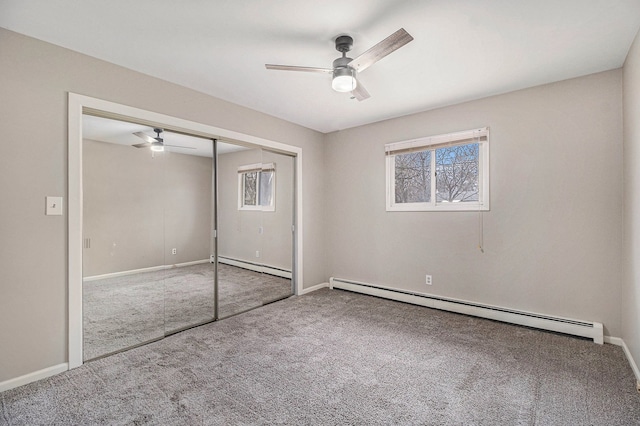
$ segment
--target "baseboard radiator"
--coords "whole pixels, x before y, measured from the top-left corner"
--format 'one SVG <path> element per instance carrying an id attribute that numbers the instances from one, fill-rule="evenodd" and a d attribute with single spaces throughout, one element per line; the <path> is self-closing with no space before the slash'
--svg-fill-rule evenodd
<path id="1" fill-rule="evenodd" d="M 582 321 L 527 312 L 443 297 L 427 294 L 402 290 L 344 279 L 331 277 L 329 283 L 329 287 L 375 296 L 422 306 L 494 320 L 577 336 L 593 339 L 596 344 L 603 344 L 604 340 L 603 323 Z"/>

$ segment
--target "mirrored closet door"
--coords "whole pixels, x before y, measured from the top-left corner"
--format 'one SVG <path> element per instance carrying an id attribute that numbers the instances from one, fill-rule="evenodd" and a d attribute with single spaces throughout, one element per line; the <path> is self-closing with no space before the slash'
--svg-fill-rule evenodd
<path id="1" fill-rule="evenodd" d="M 264 210 L 262 215 L 263 231 L 263 284 L 265 289 L 261 303 L 265 304 L 293 295 L 292 279 L 293 261 L 294 188 L 294 157 L 270 151 L 263 150 L 263 168 L 269 172 L 270 185 L 263 189 L 273 197 L 272 209 Z"/>
<path id="2" fill-rule="evenodd" d="M 89 360 L 162 338 L 168 334 L 214 320 L 214 269 L 211 260 L 213 148 L 213 141 L 163 131 L 146 126 L 84 115 L 83 123 L 83 360 Z"/>
<path id="3" fill-rule="evenodd" d="M 217 156 L 218 174 L 218 274 L 219 316 L 223 318 L 293 295 L 292 279 L 293 215 L 294 180 L 293 175 L 293 158 L 286 155 L 271 152 L 258 148 L 250 149 L 226 144 L 219 147 Z"/>
<path id="4" fill-rule="evenodd" d="M 175 150 L 164 153 L 165 157 L 165 211 L 165 264 L 164 278 L 165 310 L 165 334 L 169 334 L 214 320 L 215 309 L 214 288 L 214 266 L 210 258 L 213 223 L 213 140 L 179 137 L 185 145 L 196 148 L 187 153 L 181 153 Z M 174 144 L 177 143 L 174 135 Z"/>
<path id="5" fill-rule="evenodd" d="M 83 308 L 83 360 L 88 361 L 156 340 L 188 328 L 234 315 L 293 295 L 294 158 L 281 153 L 193 136 L 140 124 L 84 115 L 83 120 Z"/>

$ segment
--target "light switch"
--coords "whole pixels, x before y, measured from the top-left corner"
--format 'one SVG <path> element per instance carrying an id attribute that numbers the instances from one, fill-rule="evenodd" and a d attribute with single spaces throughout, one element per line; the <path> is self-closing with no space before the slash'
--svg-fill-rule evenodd
<path id="1" fill-rule="evenodd" d="M 59 197 L 47 196 L 46 199 L 46 215 L 63 215 L 63 209 L 62 205 L 63 201 L 63 197 Z"/>

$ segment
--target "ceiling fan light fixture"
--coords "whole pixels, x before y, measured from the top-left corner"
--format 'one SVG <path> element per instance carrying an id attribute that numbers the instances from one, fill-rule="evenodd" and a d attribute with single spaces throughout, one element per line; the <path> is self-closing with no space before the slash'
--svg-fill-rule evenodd
<path id="1" fill-rule="evenodd" d="M 163 152 L 164 150 L 164 145 L 160 142 L 154 142 L 153 144 L 152 142 L 150 149 L 155 152 Z"/>
<path id="2" fill-rule="evenodd" d="M 353 45 L 353 38 L 347 35 L 341 35 L 335 39 L 335 47 L 338 52 L 342 53 L 342 57 L 333 60 L 333 68 L 325 68 L 307 67 L 283 65 L 265 64 L 267 69 L 276 70 L 296 71 L 320 73 L 332 73 L 332 87 L 335 91 L 342 92 L 352 92 L 354 98 L 360 101 L 367 100 L 370 96 L 368 92 L 356 79 L 356 74 L 361 72 L 414 39 L 404 28 L 401 28 L 354 59 L 345 56 L 351 49 Z"/>
<path id="3" fill-rule="evenodd" d="M 357 85 L 357 81 L 355 77 L 355 70 L 349 66 L 341 68 L 336 68 L 333 72 L 332 87 L 334 91 L 341 92 L 349 92 L 354 90 Z"/>

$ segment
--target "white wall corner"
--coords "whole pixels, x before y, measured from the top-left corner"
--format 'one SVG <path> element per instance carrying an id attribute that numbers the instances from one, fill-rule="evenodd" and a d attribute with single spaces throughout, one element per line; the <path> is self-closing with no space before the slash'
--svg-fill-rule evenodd
<path id="1" fill-rule="evenodd" d="M 622 338 L 610 336 L 604 336 L 604 342 L 618 346 L 621 346 L 631 367 L 636 378 L 636 387 L 640 392 L 640 370 L 633 357 L 631 352 Z"/>
<path id="2" fill-rule="evenodd" d="M 623 346 L 624 343 L 622 339 L 618 337 L 608 336 L 605 335 L 604 338 L 604 343 L 611 344 L 617 346 Z"/>
<path id="3" fill-rule="evenodd" d="M 323 282 L 325 283 L 321 283 L 308 288 L 303 289 L 300 294 L 301 295 L 302 295 L 313 292 L 314 291 L 319 290 L 323 288 L 327 288 L 330 286 L 328 282 Z"/>

